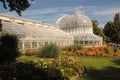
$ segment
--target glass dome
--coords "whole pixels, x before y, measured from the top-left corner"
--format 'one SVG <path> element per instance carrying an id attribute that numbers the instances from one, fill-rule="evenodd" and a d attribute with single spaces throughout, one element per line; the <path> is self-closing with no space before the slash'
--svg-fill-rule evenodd
<path id="1" fill-rule="evenodd" d="M 60 28 L 67 28 L 70 27 L 68 28 L 79 27 L 83 27 L 81 26 L 85 27 L 84 26 L 92 27 L 92 23 L 90 19 L 86 16 L 82 14 L 73 14 L 75 15 L 70 15 L 64 16 L 58 19 L 56 23 L 56 24 L 60 26 Z"/>
<path id="2" fill-rule="evenodd" d="M 73 14 L 75 15 L 70 15 L 64 16 L 58 19 L 56 23 L 57 27 L 58 25 L 60 29 L 68 33 L 74 37 L 74 44 L 79 44 L 85 46 L 98 45 L 102 45 L 102 38 L 98 36 L 93 33 L 93 29 L 91 20 L 85 15 L 83 14 Z"/>

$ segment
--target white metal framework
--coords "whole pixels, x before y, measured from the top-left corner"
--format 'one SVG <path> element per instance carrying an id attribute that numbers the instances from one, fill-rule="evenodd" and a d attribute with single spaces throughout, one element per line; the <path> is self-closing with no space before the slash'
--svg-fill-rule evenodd
<path id="1" fill-rule="evenodd" d="M 36 22 L 28 20 L 16 18 L 3 15 L 0 15 L 0 19 L 2 20 L 2 34 L 6 34 L 7 33 L 16 35 L 19 39 L 19 49 L 23 50 L 28 49 L 36 49 L 40 48 L 45 45 L 50 43 L 54 43 L 60 46 L 65 46 L 72 45 L 73 43 L 74 38 L 67 33 L 59 29 L 53 27 L 53 26 L 38 22 Z"/>
<path id="2" fill-rule="evenodd" d="M 57 27 L 58 25 L 60 29 L 68 33 L 74 37 L 74 44 L 77 44 L 85 46 L 93 46 L 102 45 L 102 37 L 100 37 L 94 34 L 93 32 L 93 28 L 91 20 L 86 16 L 82 14 L 76 14 L 74 15 L 69 15 L 59 18 L 56 23 L 57 25 Z"/>

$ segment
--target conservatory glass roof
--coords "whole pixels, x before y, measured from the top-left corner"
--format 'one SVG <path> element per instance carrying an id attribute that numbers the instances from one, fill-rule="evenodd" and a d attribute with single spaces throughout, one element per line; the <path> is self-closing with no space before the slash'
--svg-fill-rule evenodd
<path id="1" fill-rule="evenodd" d="M 29 26 L 31 25 L 17 24 L 19 23 L 5 22 L 3 20 L 2 24 L 3 26 L 3 30 L 4 30 L 9 33 L 11 34 L 15 34 L 21 38 L 22 38 L 26 36 L 31 36 L 35 38 L 35 37 L 38 38 L 45 37 L 46 38 L 50 37 L 48 38 L 55 38 L 60 39 L 58 38 L 62 39 L 60 38 L 67 39 L 71 39 L 72 37 L 67 33 L 61 30 L 57 29 L 53 27 L 38 26 L 31 26 L 33 25 Z"/>
<path id="2" fill-rule="evenodd" d="M 57 20 L 56 24 L 60 26 L 60 28 L 69 28 L 80 27 L 89 26 L 87 27 L 92 27 L 92 22 L 91 21 L 86 15 L 82 14 L 73 14 L 75 15 L 70 15 L 64 16 L 62 17 Z"/>

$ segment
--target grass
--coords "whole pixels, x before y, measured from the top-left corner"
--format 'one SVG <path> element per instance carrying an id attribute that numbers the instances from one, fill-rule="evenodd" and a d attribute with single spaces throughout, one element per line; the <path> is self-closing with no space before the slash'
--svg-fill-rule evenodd
<path id="1" fill-rule="evenodd" d="M 120 59 L 110 58 L 105 58 L 91 57 L 79 57 L 82 62 L 86 67 L 87 70 L 85 74 L 84 73 L 84 77 L 80 80 L 119 80 L 120 78 L 120 73 L 119 75 L 120 69 Z"/>
<path id="2" fill-rule="evenodd" d="M 37 62 L 42 58 L 35 56 L 22 56 L 18 58 L 17 61 L 19 62 L 30 61 L 34 61 L 35 62 L 36 61 Z"/>
<path id="3" fill-rule="evenodd" d="M 79 57 L 82 62 L 84 65 L 85 66 L 87 67 L 85 68 L 89 68 L 100 69 L 104 69 L 104 68 L 109 66 L 114 67 L 119 67 L 120 69 L 120 65 L 118 65 L 112 61 L 117 60 L 118 60 L 120 59 L 110 58 L 101 57 L 103 58 L 95 57 Z"/>

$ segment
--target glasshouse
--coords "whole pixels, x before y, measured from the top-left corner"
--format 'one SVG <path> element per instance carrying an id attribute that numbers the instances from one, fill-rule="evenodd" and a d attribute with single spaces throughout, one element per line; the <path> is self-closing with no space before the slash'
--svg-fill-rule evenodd
<path id="1" fill-rule="evenodd" d="M 50 25 L 40 22 L 33 21 L 25 19 L 12 17 L 1 14 L 0 13 L 0 18 L 2 25 L 2 30 L 0 32 L 1 35 L 8 34 L 13 34 L 17 36 L 19 40 L 19 49 L 23 50 L 28 49 L 36 49 L 40 48 L 45 45 L 50 43 L 54 43 L 58 45 L 59 46 L 67 46 L 75 44 L 85 46 L 101 46 L 102 44 L 102 37 L 100 37 L 94 34 L 93 32 L 93 28 L 91 20 L 86 16 L 82 14 L 67 15 L 62 17 L 58 19 L 56 23 L 58 25 Z"/>
<path id="2" fill-rule="evenodd" d="M 57 27 L 58 25 L 60 29 L 68 33 L 72 36 L 74 37 L 74 44 L 77 44 L 85 46 L 98 46 L 102 45 L 102 37 L 100 37 L 94 34 L 93 32 L 93 28 L 91 20 L 85 15 L 78 13 L 80 14 L 68 15 L 64 16 L 58 19 L 56 23 Z"/>
<path id="3" fill-rule="evenodd" d="M 44 23 L 37 22 L 24 19 L 17 18 L 11 17 L 4 15 L 0 15 L 0 17 L 2 24 L 2 29 L 1 34 L 3 35 L 7 33 L 8 34 L 12 34 L 17 35 L 17 36 L 19 40 L 19 49 L 23 50 L 26 49 L 36 49 L 41 47 L 45 45 L 45 44 L 54 43 L 60 46 L 65 46 L 72 45 L 73 43 L 74 38 L 67 33 L 52 26 L 53 25 L 48 25 Z"/>

